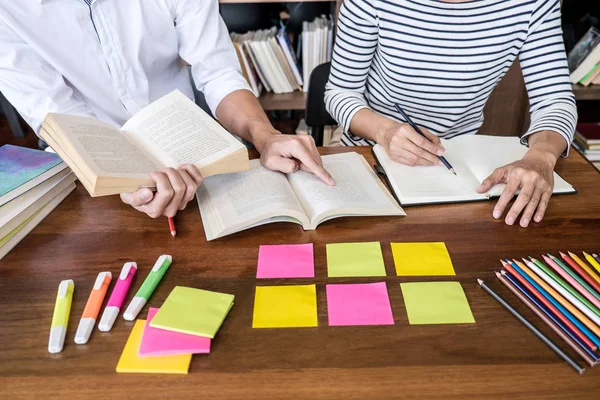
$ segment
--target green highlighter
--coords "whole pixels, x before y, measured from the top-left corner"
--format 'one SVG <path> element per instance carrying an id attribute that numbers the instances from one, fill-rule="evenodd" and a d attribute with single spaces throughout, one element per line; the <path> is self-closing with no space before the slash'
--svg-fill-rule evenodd
<path id="1" fill-rule="evenodd" d="M 167 270 L 170 266 L 172 261 L 172 255 L 161 255 L 156 262 L 148 275 L 125 311 L 123 316 L 125 320 L 132 321 L 135 319 L 150 297 Z"/>

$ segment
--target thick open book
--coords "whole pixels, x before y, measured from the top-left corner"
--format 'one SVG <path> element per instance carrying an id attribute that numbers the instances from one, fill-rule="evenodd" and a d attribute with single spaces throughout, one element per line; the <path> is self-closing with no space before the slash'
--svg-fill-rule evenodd
<path id="1" fill-rule="evenodd" d="M 217 174 L 241 171 L 250 168 L 247 148 L 193 102 L 179 91 L 174 91 L 145 107 L 130 119 L 120 130 L 104 122 L 91 118 L 60 114 L 48 114 L 42 126 L 40 135 L 70 167 L 92 196 L 101 196 L 133 191 L 141 187 L 154 187 L 155 183 L 149 178 L 149 172 L 166 167 L 176 167 L 187 162 L 196 165 L 204 177 Z"/>
<path id="2" fill-rule="evenodd" d="M 207 239 L 211 240 L 253 227 L 274 222 L 291 222 L 299 224 L 306 230 L 314 230 L 318 224 L 330 219 L 348 216 L 373 216 L 406 215 L 393 198 L 388 190 L 369 166 L 364 157 L 354 152 L 322 156 L 324 166 L 336 181 L 336 186 L 329 186 L 310 173 L 300 171 L 288 175 L 269 170 L 261 165 L 259 160 L 252 160 L 250 170 L 233 174 L 216 176 L 205 179 L 197 192 L 197 199 Z"/>
<path id="3" fill-rule="evenodd" d="M 521 159 L 528 149 L 521 144 L 519 137 L 504 137 L 477 135 L 466 135 L 448 140 L 442 139 L 442 144 L 446 150 L 444 156 L 457 172 L 456 176 L 443 166 L 434 166 L 430 167 L 420 166 L 413 167 L 400 164 L 391 160 L 382 146 L 377 145 L 372 149 L 388 180 L 388 182 L 401 205 L 412 205 L 432 203 L 443 203 L 484 200 L 501 195 L 505 185 L 501 184 L 495 186 L 487 193 L 481 194 L 476 192 L 476 188 L 497 168 Z M 574 193 L 575 189 L 557 174 L 554 172 L 554 188 L 553 193 Z"/>

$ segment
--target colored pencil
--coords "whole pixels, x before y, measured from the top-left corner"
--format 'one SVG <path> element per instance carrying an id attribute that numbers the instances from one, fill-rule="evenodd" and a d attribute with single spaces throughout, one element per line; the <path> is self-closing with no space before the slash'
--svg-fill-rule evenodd
<path id="1" fill-rule="evenodd" d="M 396 109 L 410 126 L 420 135 L 426 139 L 430 140 L 403 110 L 397 102 L 394 105 Z M 455 175 L 457 175 L 454 169 L 450 163 L 442 156 L 437 156 L 447 169 Z"/>
<path id="2" fill-rule="evenodd" d="M 590 286 L 573 271 L 558 258 L 548 253 L 547 256 L 551 259 L 562 268 L 576 280 L 582 286 L 600 302 L 600 293 Z"/>
<path id="3" fill-rule="evenodd" d="M 600 263 L 594 259 L 591 255 L 585 252 L 583 252 L 583 253 L 585 257 L 592 266 L 600 273 Z"/>
<path id="4" fill-rule="evenodd" d="M 549 265 L 562 277 L 573 287 L 594 305 L 595 307 L 600 308 L 600 302 L 587 290 L 580 284 L 578 280 L 574 279 L 566 270 L 562 268 L 552 259 L 542 254 L 543 259 Z"/>
<path id="5" fill-rule="evenodd" d="M 597 276 L 595 272 L 590 269 L 585 263 L 581 262 L 577 262 L 571 257 L 561 252 L 559 252 L 562 258 L 591 286 L 598 292 L 600 292 L 600 277 Z"/>
<path id="6" fill-rule="evenodd" d="M 575 297 L 589 309 L 597 315 L 600 316 L 600 310 L 596 307 L 571 286 L 560 277 L 554 273 L 552 269 L 548 267 L 542 262 L 532 257 L 529 257 L 534 264 L 543 269 L 545 273 L 549 275 L 565 289 Z"/>
<path id="7" fill-rule="evenodd" d="M 528 260 L 523 259 L 527 266 L 555 290 L 590 319 L 586 320 L 580 318 L 581 322 L 585 324 L 588 328 L 598 336 L 600 336 L 600 317 L 588 308 L 568 291 L 555 281 L 534 263 Z"/>
<path id="8" fill-rule="evenodd" d="M 512 273 L 515 278 L 532 293 L 548 308 L 570 329 L 588 346 L 595 349 L 600 345 L 600 339 L 596 338 L 595 335 L 584 326 L 560 304 L 531 279 L 515 264 L 511 263 L 507 260 L 503 265 L 506 270 Z"/>
<path id="9" fill-rule="evenodd" d="M 580 374 L 581 374 L 586 370 L 581 367 L 570 357 L 565 353 L 545 335 L 520 314 L 501 297 L 485 284 L 483 280 L 477 279 L 478 284 L 489 294 L 512 314 L 529 329 L 549 347 L 566 362 Z"/>
<path id="10" fill-rule="evenodd" d="M 599 264 L 600 266 L 600 257 L 599 255 L 594 253 L 593 255 L 592 253 L 593 256 Z"/>
<path id="11" fill-rule="evenodd" d="M 498 279 L 524 303 L 571 347 L 575 351 L 593 368 L 596 364 L 599 358 L 592 350 L 583 343 L 559 321 L 542 305 L 538 302 L 521 286 L 511 277 L 502 275 L 509 274 L 502 270 L 503 274 L 496 272 Z"/>
<path id="12" fill-rule="evenodd" d="M 175 225 L 174 220 L 172 217 L 168 217 L 168 222 L 170 230 L 170 232 L 173 237 L 177 236 L 175 235 L 177 234 Z"/>

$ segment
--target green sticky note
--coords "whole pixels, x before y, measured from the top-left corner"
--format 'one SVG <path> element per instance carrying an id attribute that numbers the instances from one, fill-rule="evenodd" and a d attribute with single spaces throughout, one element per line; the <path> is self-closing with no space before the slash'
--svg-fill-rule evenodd
<path id="1" fill-rule="evenodd" d="M 327 244 L 326 248 L 328 273 L 328 277 L 356 277 L 379 276 L 386 276 L 385 269 L 380 242 L 366 242 L 364 243 L 349 243 Z"/>
<path id="2" fill-rule="evenodd" d="M 447 249 L 445 243 L 441 242 L 420 242 L 416 243 L 391 243 L 391 247 L 397 276 L 454 276 L 455 272 Z"/>
<path id="3" fill-rule="evenodd" d="M 410 325 L 425 324 L 447 324 L 474 323 L 475 321 L 463 289 L 459 282 L 417 282 L 413 283 L 401 283 L 400 285 L 404 299 Z"/>
<path id="4" fill-rule="evenodd" d="M 217 332 L 233 304 L 234 296 L 232 295 L 185 287 L 177 286 L 169 295 L 152 320 L 150 326 L 156 328 L 164 329 L 176 332 L 213 338 Z"/>

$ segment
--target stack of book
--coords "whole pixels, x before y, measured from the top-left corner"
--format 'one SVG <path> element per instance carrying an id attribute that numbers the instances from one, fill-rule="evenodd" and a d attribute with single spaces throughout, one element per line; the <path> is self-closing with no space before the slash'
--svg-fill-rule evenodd
<path id="1" fill-rule="evenodd" d="M 569 54 L 568 61 L 571 82 L 574 84 L 578 83 L 584 86 L 588 86 L 591 84 L 600 84 L 600 30 L 592 27 L 574 47 Z"/>
<path id="2" fill-rule="evenodd" d="M 333 38 L 333 30 L 332 19 L 322 16 L 317 18 L 312 22 L 304 22 L 303 29 L 297 49 L 295 50 L 290 36 L 284 26 L 263 30 L 251 31 L 244 34 L 231 33 L 231 38 L 235 48 L 243 74 L 257 97 L 261 94 L 262 90 L 279 94 L 284 93 L 290 93 L 297 90 L 307 90 L 308 79 L 313 69 L 320 64 L 329 61 L 331 57 Z M 302 68 L 297 61 L 302 57 Z"/>
<path id="3" fill-rule="evenodd" d="M 573 144 L 583 153 L 585 157 L 593 163 L 596 167 L 600 169 L 600 123 L 578 123 Z"/>
<path id="4" fill-rule="evenodd" d="M 0 149 L 0 260 L 44 219 L 57 205 L 61 203 L 74 188 L 76 178 L 67 166 L 56 154 L 8 145 L 3 145 Z"/>

